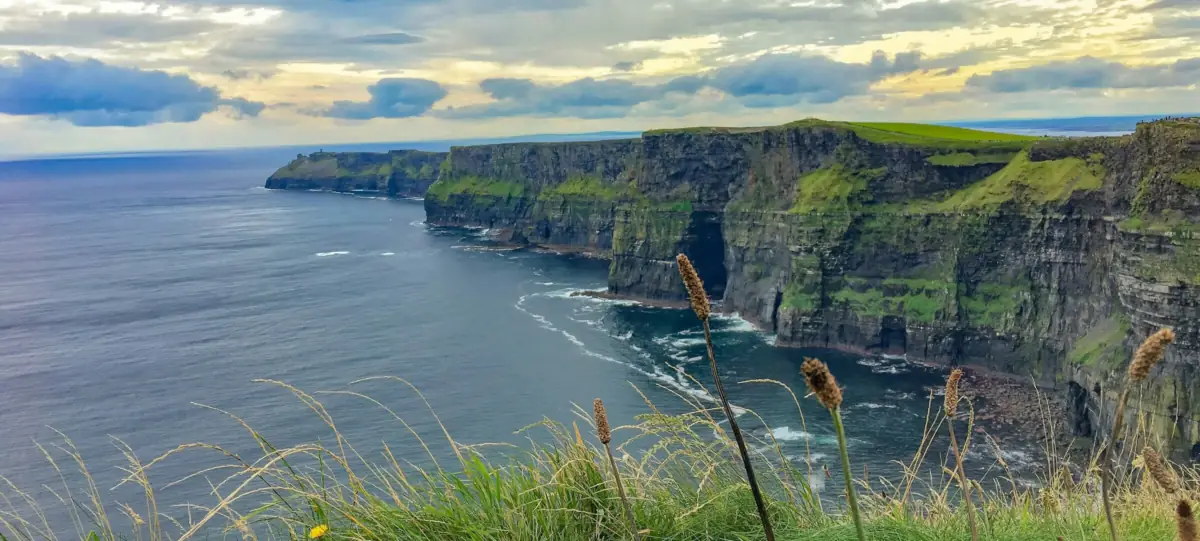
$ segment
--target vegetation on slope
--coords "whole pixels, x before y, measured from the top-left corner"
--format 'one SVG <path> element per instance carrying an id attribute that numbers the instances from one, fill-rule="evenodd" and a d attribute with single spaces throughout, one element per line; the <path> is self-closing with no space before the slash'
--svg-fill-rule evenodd
<path id="1" fill-rule="evenodd" d="M 1100 156 L 1093 156 L 1087 160 L 1073 158 L 1032 162 L 1026 152 L 1021 152 L 1003 169 L 985 179 L 950 194 L 940 201 L 912 202 L 907 210 L 914 211 L 957 212 L 966 210 L 992 208 L 1011 201 L 1029 204 L 1040 205 L 1066 201 L 1074 192 L 1096 190 L 1101 187 L 1105 171 L 1100 162 Z"/>
<path id="2" fill-rule="evenodd" d="M 450 179 L 442 178 L 431 185 L 425 196 L 444 201 L 455 195 L 485 196 L 504 199 L 521 196 L 525 191 L 525 185 L 521 183 L 468 175 L 458 175 Z"/>
<path id="3" fill-rule="evenodd" d="M 966 478 L 962 464 L 972 440 L 954 440 L 955 424 L 965 423 L 965 435 L 976 432 L 970 398 L 960 393 L 960 370 L 955 370 L 945 386 L 945 408 L 936 407 L 933 392 L 918 449 L 899 478 L 856 478 L 847 457 L 839 407 L 845 398 L 826 367 L 823 376 L 808 369 L 823 364 L 809 358 L 803 368 L 813 395 L 832 412 L 841 448 L 848 504 L 835 492 L 824 498 L 813 486 L 812 459 L 805 470 L 794 466 L 774 439 L 756 441 L 752 456 L 743 447 L 741 460 L 752 464 L 765 491 L 765 506 L 757 506 L 727 427 L 716 419 L 710 404 L 693 395 L 679 395 L 687 410 L 677 415 L 664 414 L 654 405 L 631 426 L 615 427 L 628 438 L 615 449 L 625 457 L 616 462 L 608 445 L 612 432 L 597 406 L 596 422 L 581 409 L 576 412 L 604 447 L 585 441 L 577 422 L 570 428 L 546 420 L 521 431 L 545 430 L 527 451 L 490 459 L 485 445 L 465 445 L 455 440 L 434 413 L 455 462 L 443 465 L 408 422 L 374 398 L 352 391 L 334 391 L 381 406 L 428 453 L 430 467 L 423 469 L 385 449 L 383 463 L 369 463 L 341 433 L 333 415 L 314 395 L 281 382 L 265 381 L 295 395 L 328 427 L 330 441 L 277 448 L 237 416 L 230 416 L 248 431 L 263 455 L 252 461 L 212 444 L 184 444 L 144 464 L 125 446 L 125 481 L 145 490 L 145 507 L 117 503 L 128 524 L 119 524 L 71 441 L 42 450 L 61 474 L 55 455 L 63 452 L 85 478 L 84 489 L 56 491 L 47 500 L 69 507 L 78 538 L 85 541 L 140 539 L 183 541 L 226 534 L 244 539 L 415 540 L 705 540 L 758 539 L 769 518 L 779 539 L 800 541 L 899 540 L 964 541 L 969 538 L 1002 541 L 1063 538 L 1092 541 L 1117 537 L 1131 541 L 1168 540 L 1179 522 L 1179 532 L 1196 528 L 1189 510 L 1171 516 L 1179 502 L 1200 487 L 1200 472 L 1192 468 L 1182 477 L 1145 442 L 1141 429 L 1126 438 L 1117 462 L 1135 467 L 1110 470 L 1111 453 L 1075 472 L 1047 443 L 1043 477 L 1033 486 L 1018 483 L 993 440 L 994 467 L 1006 474 L 990 490 Z M 190 503 L 186 519 L 158 508 L 149 475 L 155 464 L 195 451 L 225 456 L 229 464 L 200 470 L 195 476 L 212 475 L 212 505 Z M 37 498 L 0 477 L 0 540 L 58 540 Z M 1163 329 L 1142 346 L 1130 367 L 1130 385 L 1144 379 L 1175 335 Z M 949 432 L 958 472 L 948 471 L 938 433 Z M 1098 507 L 1097 474 L 1103 478 L 1104 512 Z M 802 429 L 808 432 L 798 396 L 787 388 L 795 400 Z M 1046 418 L 1046 441 L 1053 441 L 1055 419 Z M 775 380 L 751 380 L 744 383 L 786 386 Z M 968 414 L 964 423 L 956 416 L 962 401 Z M 400 378 L 368 378 L 398 382 L 424 396 Z M 693 287 L 706 300 L 698 278 Z M 1085 339 L 1078 347 L 1094 350 Z"/>

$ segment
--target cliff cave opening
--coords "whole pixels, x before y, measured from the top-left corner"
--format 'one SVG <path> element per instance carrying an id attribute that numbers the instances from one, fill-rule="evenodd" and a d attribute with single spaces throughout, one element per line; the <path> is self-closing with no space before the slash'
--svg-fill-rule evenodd
<path id="1" fill-rule="evenodd" d="M 686 232 L 684 253 L 689 257 L 703 281 L 710 297 L 718 300 L 723 298 L 727 279 L 727 273 L 724 260 L 725 252 L 721 214 L 716 212 L 693 212 Z"/>
<path id="2" fill-rule="evenodd" d="M 883 354 L 898 355 L 902 355 L 906 353 L 906 340 L 907 336 L 905 319 L 894 316 L 884 316 L 881 323 L 879 348 Z"/>
<path id="3" fill-rule="evenodd" d="M 1072 435 L 1078 437 L 1090 437 L 1093 433 L 1091 420 L 1088 409 L 1088 398 L 1086 389 L 1074 381 L 1069 381 L 1067 389 L 1067 402 L 1069 422 Z"/>

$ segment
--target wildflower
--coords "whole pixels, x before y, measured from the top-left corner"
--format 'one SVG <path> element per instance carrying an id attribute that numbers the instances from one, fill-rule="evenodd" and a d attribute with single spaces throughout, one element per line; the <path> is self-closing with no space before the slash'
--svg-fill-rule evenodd
<path id="1" fill-rule="evenodd" d="M 309 539 L 317 539 L 322 537 L 327 534 L 329 530 L 329 526 L 326 524 L 321 524 L 312 528 L 309 534 Z"/>

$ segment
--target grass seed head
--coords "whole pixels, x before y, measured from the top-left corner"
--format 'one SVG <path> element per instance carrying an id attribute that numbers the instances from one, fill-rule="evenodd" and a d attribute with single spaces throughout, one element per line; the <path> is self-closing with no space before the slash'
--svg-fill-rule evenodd
<path id="1" fill-rule="evenodd" d="M 677 257 L 678 268 L 687 291 L 692 308 L 700 320 L 707 320 L 710 315 L 710 307 L 709 300 L 703 286 L 703 283 L 695 269 L 686 255 L 680 253 Z"/>
<path id="2" fill-rule="evenodd" d="M 597 435 L 602 444 L 606 445 L 610 443 L 611 439 L 611 429 L 607 417 L 605 408 L 601 399 L 596 398 L 593 405 Z"/>
<path id="3" fill-rule="evenodd" d="M 945 388 L 944 406 L 947 416 L 953 416 L 957 410 L 959 399 L 959 383 L 964 372 L 960 369 L 954 369 L 947 380 Z"/>
<path id="4" fill-rule="evenodd" d="M 1197 528 L 1196 521 L 1189 503 L 1182 498 L 1178 503 L 1176 510 L 1176 515 L 1179 537 L 1179 541 L 1197 541 Z"/>
<path id="5" fill-rule="evenodd" d="M 1135 354 L 1129 369 L 1130 382 L 1138 382 L 1146 378 L 1151 370 L 1163 357 L 1166 347 L 1175 340 L 1175 333 L 1170 329 L 1164 328 L 1148 337 L 1138 349 Z"/>
<path id="6" fill-rule="evenodd" d="M 1154 481 L 1169 494 L 1177 493 L 1180 489 L 1179 483 L 1175 474 L 1159 454 L 1152 447 L 1146 447 L 1142 454 L 1146 467 Z"/>
<path id="7" fill-rule="evenodd" d="M 810 390 L 815 394 L 820 402 L 828 409 L 834 409 L 839 407 L 843 400 L 842 392 L 827 365 L 818 359 L 806 358 L 801 368 L 802 373 Z"/>

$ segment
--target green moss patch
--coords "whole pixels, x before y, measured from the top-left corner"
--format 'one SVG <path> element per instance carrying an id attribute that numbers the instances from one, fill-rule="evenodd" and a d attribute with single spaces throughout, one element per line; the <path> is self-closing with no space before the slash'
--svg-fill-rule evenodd
<path id="1" fill-rule="evenodd" d="M 887 173 L 886 168 L 863 169 L 855 169 L 840 163 L 818 169 L 803 176 L 798 179 L 796 201 L 788 212 L 804 214 L 818 212 L 843 212 L 859 207 L 861 197 L 867 193 L 868 183 L 881 177 Z"/>
<path id="2" fill-rule="evenodd" d="M 454 195 L 471 195 L 504 198 L 518 197 L 524 194 L 525 186 L 519 183 L 466 175 L 463 175 L 450 179 L 443 178 L 432 184 L 427 192 L 427 197 L 432 197 L 443 201 Z"/>
<path id="3" fill-rule="evenodd" d="M 1017 153 L 981 153 L 957 152 L 948 154 L 938 154 L 927 158 L 926 161 L 932 165 L 958 167 L 972 166 L 984 164 L 1007 163 L 1011 162 Z"/>
<path id="4" fill-rule="evenodd" d="M 1082 337 L 1076 340 L 1068 355 L 1068 360 L 1075 364 L 1085 366 L 1098 366 L 1106 370 L 1112 370 L 1120 367 L 1124 360 L 1123 342 L 1130 328 L 1130 321 L 1125 315 L 1114 315 L 1102 321 L 1093 327 Z"/>
<path id="5" fill-rule="evenodd" d="M 932 205 L 933 210 L 947 212 L 994 207 L 1013 200 L 1036 204 L 1043 204 L 1066 201 L 1074 192 L 1100 189 L 1105 171 L 1100 164 L 1077 158 L 1069 158 L 1036 162 L 1030 160 L 1026 152 L 1020 152 L 1005 168 L 983 180 L 954 193 L 945 199 Z"/>
<path id="6" fill-rule="evenodd" d="M 545 188 L 538 195 L 539 200 L 558 198 L 569 198 L 592 199 L 610 201 L 629 196 L 633 189 L 630 183 L 607 183 L 597 176 L 581 175 L 573 175 L 562 183 Z"/>
<path id="7" fill-rule="evenodd" d="M 1030 296 L 1029 285 L 1015 285 L 995 283 L 981 283 L 959 299 L 960 306 L 969 322 L 975 326 L 991 328 L 995 330 L 1008 330 L 1015 324 L 1021 304 Z"/>
<path id="8" fill-rule="evenodd" d="M 846 277 L 846 287 L 829 294 L 833 302 L 847 305 L 850 310 L 861 316 L 880 317 L 890 315 L 901 315 L 912 321 L 926 323 L 949 317 L 954 314 L 957 287 L 954 283 L 935 280 L 891 278 L 878 282 L 852 277 Z"/>
<path id="9" fill-rule="evenodd" d="M 1200 169 L 1195 169 L 1191 170 L 1179 172 L 1172 175 L 1173 180 L 1185 186 L 1196 189 L 1200 189 Z"/>

